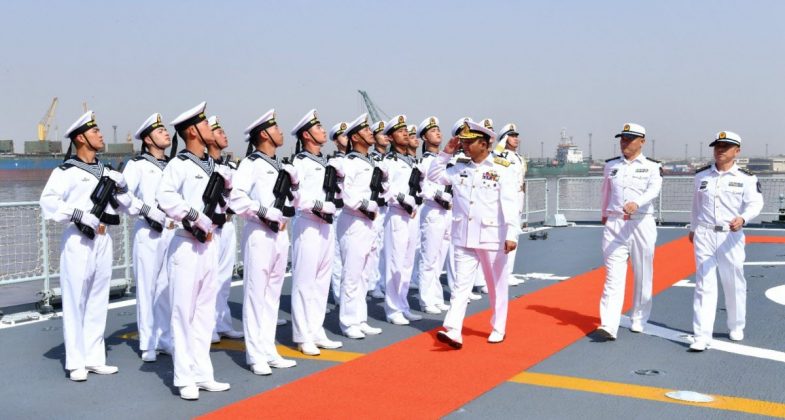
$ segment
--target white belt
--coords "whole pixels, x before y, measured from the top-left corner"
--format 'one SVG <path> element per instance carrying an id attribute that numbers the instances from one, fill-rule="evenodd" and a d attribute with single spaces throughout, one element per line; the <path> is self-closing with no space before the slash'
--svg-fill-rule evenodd
<path id="1" fill-rule="evenodd" d="M 699 222 L 698 225 L 700 226 L 716 232 L 728 232 L 731 230 L 730 229 L 729 225 L 715 225 L 703 222 Z"/>
<path id="2" fill-rule="evenodd" d="M 624 220 L 641 220 L 645 218 L 653 215 L 650 213 L 638 213 L 630 215 L 625 213 L 613 212 L 608 212 L 608 218 L 620 218 Z"/>

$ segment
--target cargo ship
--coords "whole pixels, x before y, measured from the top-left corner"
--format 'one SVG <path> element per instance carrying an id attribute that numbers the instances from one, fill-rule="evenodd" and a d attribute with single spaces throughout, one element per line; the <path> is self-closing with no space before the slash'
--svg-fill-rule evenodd
<path id="1" fill-rule="evenodd" d="M 590 163 L 584 159 L 582 151 L 572 142 L 571 138 L 567 136 L 566 130 L 562 128 L 560 141 L 556 149 L 556 156 L 552 159 L 530 159 L 527 163 L 527 171 L 526 176 L 529 178 L 554 177 L 561 176 L 587 176 L 589 173 Z"/>
<path id="2" fill-rule="evenodd" d="M 4 180 L 17 181 L 29 181 L 46 180 L 53 169 L 62 163 L 65 156 L 61 141 L 25 141 L 25 153 L 19 154 L 14 152 L 12 140 L 0 140 L 0 178 Z M 116 167 L 123 161 L 135 154 L 132 143 L 112 143 L 106 145 L 105 151 L 99 153 L 98 158 L 105 162 L 109 162 Z"/>

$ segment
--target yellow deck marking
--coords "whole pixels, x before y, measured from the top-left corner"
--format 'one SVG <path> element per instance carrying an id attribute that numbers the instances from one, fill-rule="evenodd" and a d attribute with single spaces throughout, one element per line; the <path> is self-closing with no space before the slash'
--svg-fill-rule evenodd
<path id="1" fill-rule="evenodd" d="M 711 395 L 716 401 L 708 403 L 694 403 L 672 399 L 665 396 L 665 392 L 674 391 L 670 389 L 580 378 L 548 374 L 528 372 L 523 372 L 513 377 L 510 381 L 525 384 L 578 391 L 633 398 L 684 405 L 747 413 L 774 417 L 785 418 L 785 404 L 774 402 L 727 396 Z"/>
<path id="2" fill-rule="evenodd" d="M 282 357 L 323 361 L 340 362 L 348 362 L 364 355 L 363 353 L 359 353 L 343 351 L 320 349 L 321 354 L 318 356 L 309 356 L 304 354 L 297 350 L 281 345 L 275 346 Z M 243 340 L 223 339 L 222 341 L 211 345 L 211 350 L 247 351 Z M 127 340 L 138 340 L 138 332 L 131 332 L 118 335 L 119 338 Z"/>

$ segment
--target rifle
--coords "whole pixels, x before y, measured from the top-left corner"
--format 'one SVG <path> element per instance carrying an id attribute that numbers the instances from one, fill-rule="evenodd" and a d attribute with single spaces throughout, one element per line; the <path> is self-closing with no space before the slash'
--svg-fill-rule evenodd
<path id="1" fill-rule="evenodd" d="M 120 219 L 118 215 L 106 212 L 107 205 L 111 205 L 115 210 L 119 205 L 115 198 L 116 182 L 107 176 L 102 176 L 90 196 L 93 206 L 90 213 L 97 217 L 103 224 L 110 225 L 120 225 Z M 93 241 L 96 233 L 94 229 L 79 222 L 74 223 L 82 233 Z M 99 225 L 98 229 L 100 234 L 105 234 L 105 226 Z M 118 167 L 121 172 L 124 162 Z M 111 165 L 105 165 L 107 168 L 112 169 Z"/>
<path id="2" fill-rule="evenodd" d="M 339 190 L 337 173 L 335 167 L 328 165 L 325 169 L 323 188 L 325 192 L 325 202 L 332 202 L 337 205 L 335 195 Z M 315 210 L 312 212 L 329 224 L 333 223 L 333 214 L 326 214 Z"/>
<path id="3" fill-rule="evenodd" d="M 293 195 L 291 191 L 291 180 L 288 173 L 281 169 L 279 172 L 273 188 L 273 195 L 275 196 L 274 207 L 281 211 L 284 216 L 289 217 L 294 216 L 294 208 L 289 206 L 285 206 L 285 202 L 288 197 L 291 201 L 293 199 Z M 280 228 L 280 223 L 262 219 L 263 222 L 274 232 L 279 232 Z M 282 164 L 288 164 L 289 162 L 288 158 L 282 158 Z"/>
<path id="4" fill-rule="evenodd" d="M 216 224 L 221 224 L 221 217 L 225 222 L 225 215 L 221 215 L 216 212 L 218 205 L 224 206 L 226 204 L 223 198 L 223 194 L 225 190 L 225 180 L 216 170 L 211 175 L 201 199 L 205 204 L 202 212 Z M 198 240 L 203 243 L 211 239 L 212 235 L 197 228 L 191 225 L 190 221 L 183 219 L 183 226 L 185 230 L 189 232 Z"/>
<path id="5" fill-rule="evenodd" d="M 370 201 L 375 201 L 379 207 L 386 205 L 385 201 L 379 197 L 383 190 L 383 180 L 382 182 L 383 174 L 381 168 L 375 166 L 372 173 L 370 185 L 371 193 Z M 372 220 L 375 220 L 376 213 L 372 212 L 363 211 L 364 214 Z"/>
<path id="6" fill-rule="evenodd" d="M 452 208 L 451 203 L 448 202 L 439 198 L 435 197 L 435 201 L 439 204 L 445 209 L 448 210 Z M 444 193 L 451 194 L 452 196 L 452 185 L 447 185 L 444 190 Z"/>
<path id="7" fill-rule="evenodd" d="M 163 230 L 163 225 L 153 220 L 147 216 L 143 216 L 145 220 L 151 228 L 160 234 Z"/>
<path id="8" fill-rule="evenodd" d="M 414 167 L 411 173 L 408 181 L 409 191 L 408 195 L 413 196 L 417 205 L 422 204 L 422 198 L 418 195 L 421 191 L 420 180 L 421 182 L 422 175 L 418 167 Z M 401 203 L 405 210 L 411 215 L 414 210 L 411 206 Z"/>

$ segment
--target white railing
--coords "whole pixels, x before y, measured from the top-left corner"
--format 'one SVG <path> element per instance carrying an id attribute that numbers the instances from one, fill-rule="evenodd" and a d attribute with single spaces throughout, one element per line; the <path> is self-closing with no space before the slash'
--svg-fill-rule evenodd
<path id="1" fill-rule="evenodd" d="M 524 210 L 521 222 L 527 224 L 544 223 L 548 215 L 548 204 L 547 195 L 548 197 L 547 180 L 544 178 L 525 179 L 525 187 L 526 193 L 524 197 Z"/>
<path id="2" fill-rule="evenodd" d="M 602 177 L 566 177 L 557 179 L 556 212 L 564 214 L 567 220 L 578 221 L 599 221 L 601 213 L 601 191 Z M 690 176 L 665 176 L 663 180 L 662 190 L 655 203 L 655 213 L 660 223 L 688 223 L 690 219 L 693 191 L 694 178 Z M 781 197 L 785 197 L 785 177 L 779 176 L 759 177 L 764 201 L 764 208 L 760 215 L 749 222 L 754 223 L 776 219 L 779 214 L 779 209 L 783 205 Z"/>

